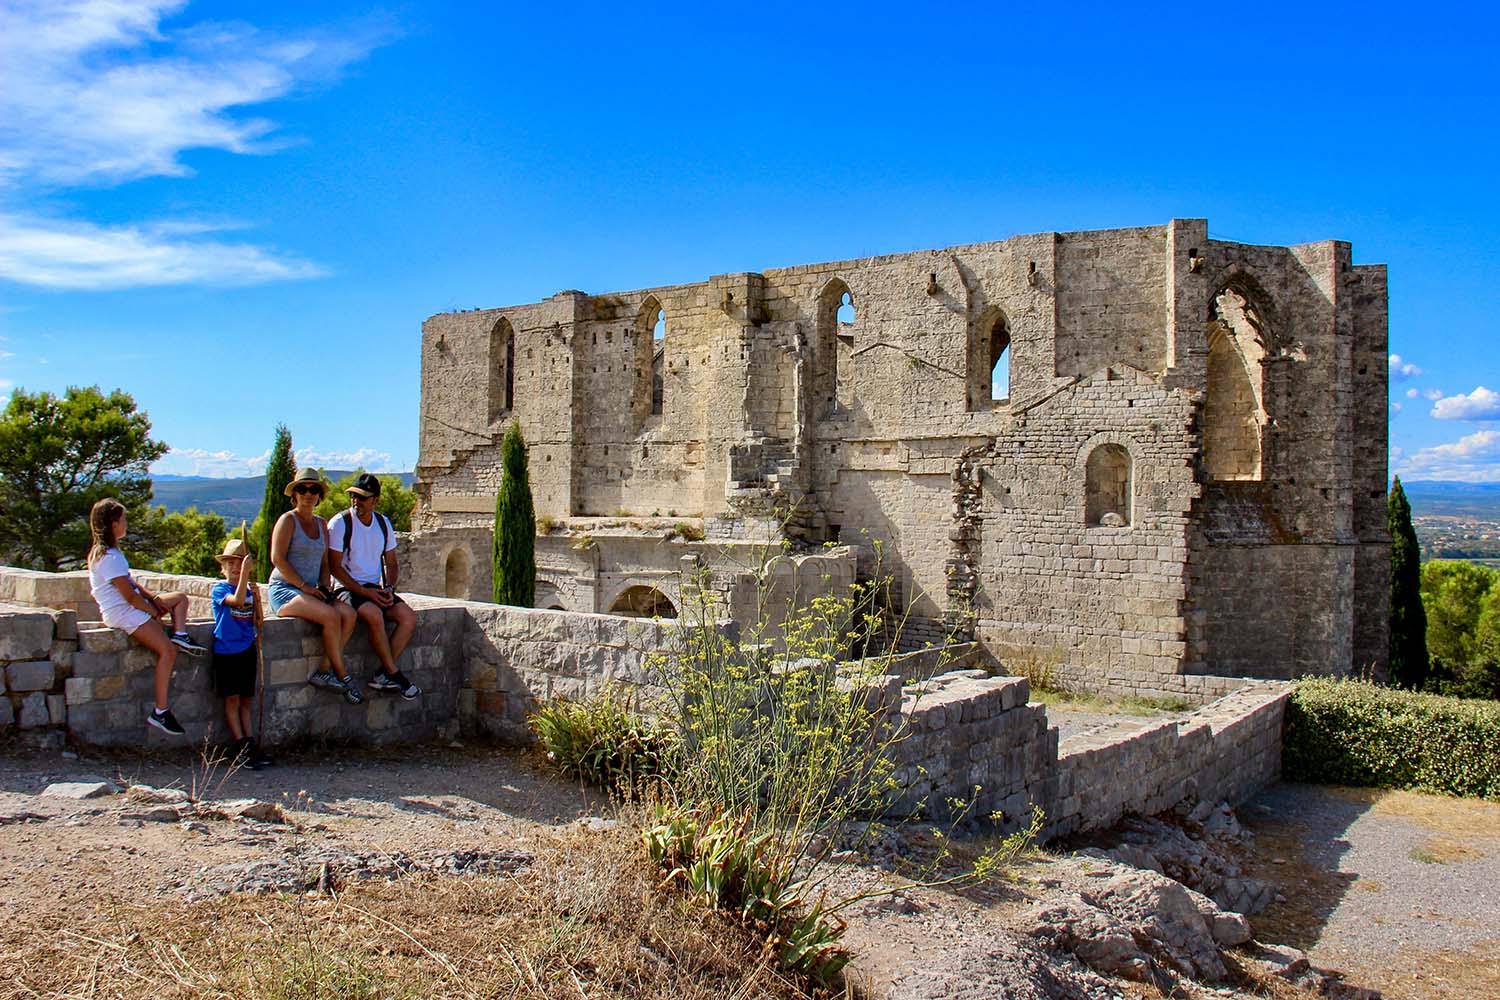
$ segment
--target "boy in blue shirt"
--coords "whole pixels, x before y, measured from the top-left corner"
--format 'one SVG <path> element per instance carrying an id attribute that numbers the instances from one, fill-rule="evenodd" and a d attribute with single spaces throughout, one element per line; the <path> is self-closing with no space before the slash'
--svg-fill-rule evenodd
<path id="1" fill-rule="evenodd" d="M 243 539 L 232 538 L 226 542 L 223 552 L 215 557 L 224 573 L 224 580 L 216 583 L 210 592 L 214 616 L 213 666 L 215 689 L 224 700 L 225 718 L 233 740 L 231 751 L 233 761 L 258 771 L 272 763 L 259 749 L 252 734 L 251 707 L 256 688 L 255 618 L 254 611 L 255 590 L 251 582 L 254 566 Z"/>

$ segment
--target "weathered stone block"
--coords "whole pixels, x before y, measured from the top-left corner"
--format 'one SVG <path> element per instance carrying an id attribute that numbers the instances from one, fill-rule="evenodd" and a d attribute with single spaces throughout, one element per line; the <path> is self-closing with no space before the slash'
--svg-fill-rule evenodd
<path id="1" fill-rule="evenodd" d="M 6 669 L 6 683 L 9 690 L 15 692 L 47 691 L 53 687 L 56 680 L 55 668 L 49 659 L 10 663 Z"/>
<path id="2" fill-rule="evenodd" d="M 49 719 L 49 723 L 54 726 L 65 726 L 67 721 L 67 707 L 64 695 L 58 694 L 48 694 L 46 700 Z"/>
<path id="3" fill-rule="evenodd" d="M 51 616 L 47 612 L 23 610 L 7 607 L 0 614 L 0 660 L 31 660 L 44 658 L 48 655 L 54 636 L 54 625 Z"/>
<path id="4" fill-rule="evenodd" d="M 15 714 L 11 699 L 0 694 L 0 729 L 7 728 L 15 723 Z"/>
<path id="5" fill-rule="evenodd" d="M 66 680 L 64 692 L 66 700 L 69 705 L 80 705 L 93 700 L 93 688 L 95 682 L 93 678 L 73 677 Z"/>
<path id="6" fill-rule="evenodd" d="M 46 693 L 36 692 L 26 696 L 21 700 L 20 709 L 17 719 L 18 726 L 23 729 L 41 728 L 50 724 L 50 716 L 48 710 Z"/>
<path id="7" fill-rule="evenodd" d="M 129 637 L 125 632 L 107 627 L 81 629 L 78 636 L 80 650 L 89 653 L 116 653 L 125 651 L 130 645 Z"/>

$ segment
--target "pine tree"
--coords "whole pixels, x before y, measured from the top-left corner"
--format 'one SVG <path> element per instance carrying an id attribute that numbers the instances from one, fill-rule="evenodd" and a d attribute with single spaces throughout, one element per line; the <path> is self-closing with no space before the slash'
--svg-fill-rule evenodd
<path id="1" fill-rule="evenodd" d="M 1389 620 L 1389 678 L 1392 685 L 1419 690 L 1430 672 L 1427 646 L 1427 621 L 1421 595 L 1420 551 L 1411 518 L 1411 508 L 1397 476 L 1388 498 L 1388 529 L 1392 539 Z"/>
<path id="2" fill-rule="evenodd" d="M 296 476 L 291 433 L 285 425 L 277 424 L 274 444 L 266 471 L 265 493 L 262 507 L 255 523 L 251 543 L 257 562 L 257 577 L 260 582 L 267 582 L 272 568 L 270 554 L 270 537 L 275 524 L 281 515 L 292 508 L 292 500 L 284 494 L 285 488 Z"/>
<path id="3" fill-rule="evenodd" d="M 512 422 L 506 432 L 502 447 L 502 482 L 497 498 L 492 550 L 493 562 L 493 598 L 495 603 L 529 608 L 533 606 L 535 589 L 535 521 L 532 495 L 529 483 L 526 446 L 518 423 Z"/>

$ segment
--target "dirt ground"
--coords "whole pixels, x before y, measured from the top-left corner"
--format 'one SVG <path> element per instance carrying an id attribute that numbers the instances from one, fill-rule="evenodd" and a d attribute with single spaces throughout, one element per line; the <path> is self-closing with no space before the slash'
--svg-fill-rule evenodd
<path id="1" fill-rule="evenodd" d="M 431 862 L 439 875 L 472 863 L 477 871 L 507 871 L 508 858 L 556 848 L 559 832 L 607 829 L 610 805 L 602 796 L 558 780 L 535 754 L 485 748 L 445 747 L 402 751 L 303 753 L 260 773 L 212 766 L 198 753 L 64 755 L 55 750 L 14 750 L 0 755 L 0 925 L 8 929 L 0 969 L 41 941 L 100 951 L 123 945 L 75 929 L 108 926 L 126 907 L 138 922 L 159 907 L 179 908 L 205 898 L 228 898 L 222 892 L 285 858 L 293 838 L 302 857 L 323 857 L 322 879 L 345 858 L 401 873 Z M 1258 940 L 1292 944 L 1309 951 L 1314 963 L 1343 970 L 1352 984 L 1377 987 L 1397 1000 L 1500 997 L 1500 905 L 1495 888 L 1500 860 L 1500 805 L 1279 785 L 1242 809 L 1240 818 L 1256 835 L 1246 869 L 1283 887 L 1285 900 L 1252 921 Z M 1067 969 L 1055 991 L 1011 993 L 1002 984 L 1022 975 L 1047 978 L 1035 955 L 1000 943 L 1020 910 L 1040 892 L 1042 858 L 1020 868 L 1013 882 L 963 894 L 923 889 L 854 906 L 847 941 L 861 952 L 850 977 L 872 993 L 912 997 L 999 996 L 1153 997 L 1164 995 L 1148 986 L 1101 979 L 1080 968 Z M 158 806 L 122 794 L 79 800 L 40 795 L 51 782 L 89 779 L 179 789 L 202 800 L 256 799 L 281 806 L 290 824 L 227 817 L 164 821 Z M 1295 991 L 1224 987 L 1180 994 L 1207 997 L 1292 996 Z M 17 988 L 0 996 L 114 995 Z M 849 877 L 877 884 L 887 876 L 866 869 Z M 787 996 L 746 988 L 742 996 Z"/>

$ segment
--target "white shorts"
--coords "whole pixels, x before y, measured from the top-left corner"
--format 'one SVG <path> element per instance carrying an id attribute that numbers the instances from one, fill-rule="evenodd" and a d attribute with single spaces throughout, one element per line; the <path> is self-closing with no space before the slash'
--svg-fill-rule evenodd
<path id="1" fill-rule="evenodd" d="M 131 605 L 121 611 L 102 615 L 106 625 L 124 631 L 128 634 L 132 634 L 145 623 L 154 619 L 154 616 Z"/>

